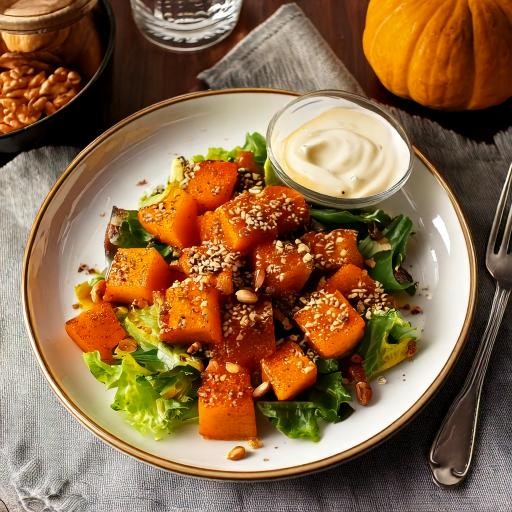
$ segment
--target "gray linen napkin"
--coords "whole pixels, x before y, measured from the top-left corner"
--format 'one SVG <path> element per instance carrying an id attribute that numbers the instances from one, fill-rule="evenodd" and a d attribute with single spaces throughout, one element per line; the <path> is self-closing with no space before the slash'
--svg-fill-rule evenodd
<path id="1" fill-rule="evenodd" d="M 469 343 L 444 388 L 414 421 L 380 447 L 354 461 L 321 473 L 286 481 L 247 484 L 190 479 L 148 467 L 104 445 L 78 423 L 60 406 L 36 365 L 23 325 L 19 297 L 21 257 L 30 224 L 46 192 L 73 154 L 73 148 L 46 148 L 21 155 L 0 170 L 0 298 L 3 306 L 0 315 L 0 495 L 10 511 L 55 512 L 135 512 L 244 511 L 309 512 L 339 510 L 354 512 L 379 510 L 392 511 L 503 511 L 512 509 L 512 453 L 510 442 L 512 431 L 512 403 L 507 392 L 512 387 L 511 315 L 509 310 L 497 342 L 483 396 L 474 471 L 461 488 L 444 492 L 431 483 L 425 456 L 441 418 L 462 383 L 483 330 L 493 289 L 492 282 L 481 266 L 477 314 Z M 254 31 L 215 67 L 200 75 L 214 88 L 229 86 L 268 86 L 302 90 L 332 87 L 358 91 L 356 83 L 299 9 L 293 4 L 282 7 L 275 15 Z M 446 176 L 461 202 L 470 222 L 481 262 L 494 208 L 508 164 L 512 159 L 512 130 L 498 135 L 492 145 L 476 144 L 427 121 L 394 110 L 413 139 Z"/>

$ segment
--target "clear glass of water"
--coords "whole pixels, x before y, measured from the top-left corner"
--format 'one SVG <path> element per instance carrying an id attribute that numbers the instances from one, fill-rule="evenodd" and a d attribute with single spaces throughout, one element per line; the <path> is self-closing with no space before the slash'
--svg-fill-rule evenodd
<path id="1" fill-rule="evenodd" d="M 209 47 L 220 41 L 229 35 L 238 21 L 242 0 L 130 0 L 134 19 L 136 24 L 143 35 L 154 44 L 169 50 L 180 51 L 194 51 Z"/>

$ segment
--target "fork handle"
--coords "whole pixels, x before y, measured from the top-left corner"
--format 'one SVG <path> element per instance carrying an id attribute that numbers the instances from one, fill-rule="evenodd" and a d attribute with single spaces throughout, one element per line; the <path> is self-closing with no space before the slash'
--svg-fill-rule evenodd
<path id="1" fill-rule="evenodd" d="M 462 389 L 455 399 L 447 413 L 432 445 L 429 458 L 429 462 L 433 477 L 435 483 L 443 487 L 451 487 L 460 483 L 468 473 L 473 452 L 481 391 L 493 346 L 506 309 L 511 290 L 502 288 L 497 284 L 488 322 L 475 359 Z"/>

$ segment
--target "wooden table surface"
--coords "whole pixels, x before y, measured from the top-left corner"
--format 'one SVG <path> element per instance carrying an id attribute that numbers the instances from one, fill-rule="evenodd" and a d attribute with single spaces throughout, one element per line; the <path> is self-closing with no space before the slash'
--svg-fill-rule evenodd
<path id="1" fill-rule="evenodd" d="M 117 33 L 113 67 L 113 98 L 106 113 L 107 123 L 112 124 L 138 109 L 163 99 L 181 94 L 207 88 L 196 77 L 199 72 L 215 64 L 240 40 L 275 11 L 281 5 L 287 2 L 282 0 L 244 0 L 240 20 L 233 33 L 225 40 L 211 48 L 190 54 L 168 52 L 152 45 L 139 34 L 132 19 L 128 0 L 111 0 L 117 23 Z M 367 63 L 362 50 L 362 34 L 368 0 L 297 0 L 297 4 L 301 7 L 339 57 L 354 75 L 369 96 L 383 102 L 436 121 L 442 125 L 477 140 L 490 141 L 495 133 L 512 125 L 512 100 L 500 106 L 477 112 L 450 113 L 433 111 L 394 96 L 384 89 Z"/>

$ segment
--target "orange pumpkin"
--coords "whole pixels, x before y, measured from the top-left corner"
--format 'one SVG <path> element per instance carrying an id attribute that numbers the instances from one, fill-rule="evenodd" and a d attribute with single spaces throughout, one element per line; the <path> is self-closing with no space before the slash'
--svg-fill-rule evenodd
<path id="1" fill-rule="evenodd" d="M 501 103 L 512 96 L 512 0 L 370 0 L 363 38 L 363 48 L 367 59 L 384 86 L 396 95 L 411 99 L 423 105 L 434 108 L 452 110 L 480 109 Z"/>

